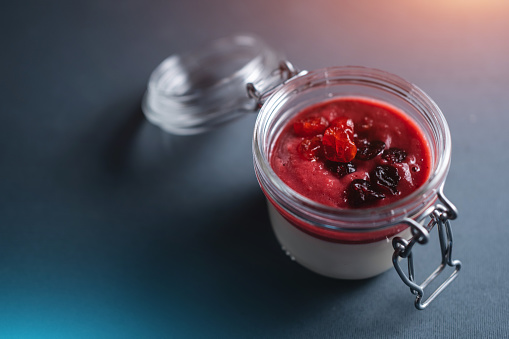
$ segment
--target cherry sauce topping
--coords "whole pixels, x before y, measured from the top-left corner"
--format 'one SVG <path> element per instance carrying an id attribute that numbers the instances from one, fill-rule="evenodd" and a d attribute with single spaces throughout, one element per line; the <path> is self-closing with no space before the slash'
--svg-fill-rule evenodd
<path id="1" fill-rule="evenodd" d="M 338 118 L 330 123 L 323 117 L 311 117 L 297 121 L 293 126 L 296 134 L 304 138 L 298 146 L 298 151 L 303 158 L 312 161 L 323 161 L 324 167 L 336 177 L 341 178 L 356 171 L 356 165 L 350 161 L 354 160 L 369 161 L 381 154 L 381 158 L 387 161 L 391 164 L 403 162 L 407 156 L 406 151 L 395 147 L 387 149 L 384 141 L 361 139 L 354 134 L 354 125 L 352 120 L 347 118 Z M 365 206 L 385 198 L 386 194 L 399 195 L 397 188 L 400 178 L 397 168 L 390 165 L 378 165 L 369 174 L 370 180 L 358 179 L 351 181 L 346 190 L 346 199 L 349 205 L 354 208 Z"/>

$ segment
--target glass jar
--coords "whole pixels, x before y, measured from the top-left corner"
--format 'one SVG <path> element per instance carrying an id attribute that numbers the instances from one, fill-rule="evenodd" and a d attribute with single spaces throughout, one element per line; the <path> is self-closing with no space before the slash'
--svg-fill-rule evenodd
<path id="1" fill-rule="evenodd" d="M 451 152 L 451 140 L 447 122 L 437 105 L 419 88 L 394 75 L 379 70 L 362 67 L 333 67 L 307 72 L 297 72 L 289 62 L 277 64 L 279 54 L 273 51 L 258 38 L 250 36 L 236 36 L 221 40 L 196 53 L 171 57 L 162 63 L 151 76 L 142 108 L 149 119 L 168 131 L 179 134 L 191 134 L 198 133 L 250 111 L 259 111 L 254 130 L 253 149 L 255 173 L 268 202 L 269 215 L 276 237 L 288 255 L 300 264 L 317 273 L 338 279 L 364 279 L 380 274 L 393 266 L 405 284 L 417 295 L 415 304 L 418 309 L 423 309 L 456 277 L 461 267 L 461 262 L 452 259 L 452 233 L 449 220 L 456 219 L 456 208 L 444 197 L 443 188 L 450 164 Z M 318 103 L 342 97 L 363 98 L 385 103 L 405 113 L 419 126 L 429 144 L 432 170 L 426 183 L 409 195 L 391 204 L 375 208 L 341 209 L 319 204 L 295 192 L 278 177 L 270 165 L 270 158 L 274 143 L 288 121 L 303 109 Z M 425 244 L 429 238 L 429 233 L 437 225 L 443 262 L 423 283 L 417 284 L 414 280 L 412 249 L 415 244 Z M 423 289 L 442 272 L 447 265 L 454 268 L 453 272 L 425 301 Z M 408 274 L 399 266 L 402 258 L 408 259 Z M 207 82 L 202 80 L 205 71 Z"/>
<path id="2" fill-rule="evenodd" d="M 394 75 L 379 70 L 362 67 L 331 67 L 314 71 L 292 78 L 271 95 L 262 105 L 254 130 L 253 147 L 255 170 L 259 183 L 267 198 L 270 218 L 276 237 L 290 257 L 310 270 L 329 277 L 344 279 L 364 279 L 380 274 L 395 265 L 399 267 L 399 259 L 415 236 L 414 242 L 426 243 L 428 231 L 438 222 L 443 224 L 442 228 L 446 228 L 447 220 L 456 218 L 455 208 L 444 197 L 442 191 L 450 165 L 451 151 L 451 140 L 448 125 L 438 106 L 419 88 Z M 285 184 L 276 174 L 269 163 L 275 141 L 289 120 L 305 108 L 318 103 L 341 97 L 364 98 L 386 103 L 406 113 L 421 129 L 430 147 L 432 169 L 427 182 L 408 196 L 391 204 L 374 208 L 352 209 L 340 209 L 319 204 L 299 194 Z M 460 267 L 459 262 L 454 262 L 456 270 L 451 280 L 455 277 Z M 431 224 L 422 226 L 427 217 L 433 218 Z M 393 257 L 400 245 L 406 248 Z M 443 241 L 450 241 L 452 247 L 452 234 L 449 240 L 446 233 Z"/>

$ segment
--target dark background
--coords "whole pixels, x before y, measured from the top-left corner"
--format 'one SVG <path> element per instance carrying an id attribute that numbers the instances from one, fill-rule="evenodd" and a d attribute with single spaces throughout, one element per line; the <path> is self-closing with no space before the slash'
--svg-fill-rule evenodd
<path id="1" fill-rule="evenodd" d="M 509 337 L 508 249 L 509 227 L 505 217 L 508 200 L 509 55 L 509 7 L 503 0 L 333 1 L 269 0 L 251 1 L 113 1 L 92 0 L 84 1 L 13 1 L 0 5 L 0 338 L 128 338 L 261 337 L 268 338 L 395 337 L 408 338 L 453 337 L 458 338 Z M 393 270 L 372 279 L 361 281 L 337 281 L 312 274 L 284 256 L 270 229 L 264 199 L 253 173 L 251 147 L 254 114 L 210 133 L 191 137 L 170 136 L 146 121 L 139 106 L 151 71 L 167 56 L 197 47 L 209 40 L 240 32 L 253 32 L 281 50 L 302 70 L 337 65 L 364 65 L 392 72 L 420 86 L 440 105 L 449 123 L 453 140 L 453 158 L 445 192 L 460 210 L 460 218 L 453 223 L 455 239 L 453 255 L 464 263 L 458 279 L 424 311 L 415 311 L 412 295 Z M 437 265 L 431 243 L 417 259 L 424 275 Z"/>

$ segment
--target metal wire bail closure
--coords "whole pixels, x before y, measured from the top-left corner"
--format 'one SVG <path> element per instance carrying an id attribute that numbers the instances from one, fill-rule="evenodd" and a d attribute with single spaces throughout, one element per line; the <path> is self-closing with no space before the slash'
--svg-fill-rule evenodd
<path id="1" fill-rule="evenodd" d="M 295 76 L 300 75 L 307 73 L 307 71 L 299 71 L 289 60 L 284 60 L 279 63 L 279 67 L 273 71 L 272 75 L 277 77 L 278 80 L 267 83 L 264 88 L 257 88 L 263 86 L 257 86 L 253 83 L 247 83 L 246 88 L 247 93 L 248 97 L 254 99 L 256 102 L 256 109 L 259 109 L 270 95 L 274 93 L 275 90 L 286 81 L 289 80 Z"/>
<path id="2" fill-rule="evenodd" d="M 412 237 L 408 241 L 400 237 L 393 238 L 393 243 L 394 251 L 392 259 L 395 268 L 400 277 L 406 285 L 410 287 L 410 291 L 416 295 L 415 307 L 420 310 L 424 309 L 456 278 L 461 268 L 461 261 L 452 259 L 452 254 L 453 236 L 450 221 L 457 218 L 457 211 L 455 207 L 443 194 L 443 184 L 437 193 L 438 199 L 441 203 L 430 207 L 427 211 L 426 210 L 418 221 L 406 217 L 404 221 L 411 227 Z M 437 225 L 439 237 L 441 253 L 441 263 L 419 286 L 415 281 L 412 249 L 416 242 L 424 246 L 429 240 L 429 232 Z M 452 273 L 427 299 L 423 300 L 425 288 L 440 275 L 447 266 L 455 268 Z M 404 272 L 400 265 L 400 258 L 406 258 L 408 263 L 408 277 Z M 431 219 L 425 227 L 423 222 L 428 218 Z"/>

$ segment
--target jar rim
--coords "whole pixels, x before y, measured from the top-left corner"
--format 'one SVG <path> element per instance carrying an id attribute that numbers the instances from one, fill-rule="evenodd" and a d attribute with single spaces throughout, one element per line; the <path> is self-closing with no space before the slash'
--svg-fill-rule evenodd
<path id="1" fill-rule="evenodd" d="M 330 230 L 351 231 L 370 231 L 390 227 L 408 217 L 415 217 L 436 201 L 436 193 L 445 180 L 450 166 L 451 148 L 451 140 L 449 128 L 446 119 L 437 104 L 420 88 L 393 74 L 377 69 L 360 66 L 338 66 L 314 70 L 293 78 L 286 82 L 266 100 L 260 111 L 254 128 L 253 151 L 255 171 L 265 193 L 270 195 L 270 200 L 275 202 L 288 213 L 293 216 L 311 223 L 318 227 Z M 264 133 L 267 133 L 266 124 L 272 116 L 271 111 L 279 109 L 291 93 L 303 88 L 319 84 L 329 83 L 338 79 L 342 81 L 351 81 L 364 82 L 373 86 L 379 86 L 394 93 L 414 107 L 420 113 L 425 115 L 428 121 L 436 127 L 441 135 L 440 148 L 434 165 L 426 182 L 409 195 L 390 204 L 374 207 L 355 209 L 346 209 L 323 205 L 308 198 L 298 193 L 287 185 L 279 178 L 270 165 L 270 156 L 266 154 L 267 145 L 264 144 Z"/>

